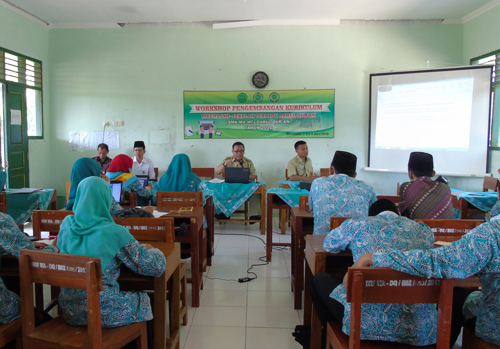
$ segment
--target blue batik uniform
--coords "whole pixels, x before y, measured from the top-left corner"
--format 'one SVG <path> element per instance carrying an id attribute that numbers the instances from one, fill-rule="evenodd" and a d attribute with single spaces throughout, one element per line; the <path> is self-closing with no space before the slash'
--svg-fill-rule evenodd
<path id="1" fill-rule="evenodd" d="M 27 236 L 19 230 L 13 219 L 8 215 L 0 212 L 0 255 L 11 255 L 19 259 L 20 251 L 24 249 L 29 250 L 36 250 L 36 248 Z M 0 277 L 0 324 L 6 324 L 21 316 L 20 297 L 7 289 Z M 43 250 L 47 252 L 56 252 L 58 249 L 52 246 L 48 246 Z"/>
<path id="2" fill-rule="evenodd" d="M 497 201 L 495 205 L 493 207 L 490 212 L 490 218 L 492 218 L 500 214 L 500 201 Z"/>
<path id="3" fill-rule="evenodd" d="M 325 237 L 324 244 L 325 251 L 336 253 L 351 249 L 354 262 L 363 254 L 368 253 L 390 251 L 395 249 L 406 250 L 419 248 L 428 249 L 433 247 L 434 237 L 430 228 L 426 224 L 418 223 L 389 211 L 385 211 L 374 217 L 362 217 L 345 221 L 341 226 L 333 230 Z M 363 304 L 362 310 L 361 339 L 389 341 L 421 346 L 436 343 L 436 333 L 437 313 L 435 305 L 419 304 Z M 333 290 L 330 296 L 344 306 L 343 331 L 349 335 L 350 323 L 350 303 L 346 303 L 346 291 L 342 283 Z"/>
<path id="4" fill-rule="evenodd" d="M 467 300 L 464 306 L 464 314 L 467 318 L 476 315 L 476 335 L 488 342 L 500 345 L 500 216 L 497 216 L 487 223 L 482 224 L 463 236 L 461 240 L 455 241 L 451 245 L 425 251 L 419 250 L 405 252 L 395 251 L 385 254 L 377 253 L 373 254 L 374 267 L 388 267 L 415 275 L 426 277 L 447 278 L 466 278 L 477 273 L 482 285 L 482 293 L 474 292 Z"/>
<path id="5" fill-rule="evenodd" d="M 346 175 L 340 174 L 315 179 L 312 183 L 309 198 L 309 204 L 314 220 L 314 234 L 319 235 L 326 235 L 330 230 L 330 219 L 332 216 L 339 217 L 359 217 L 368 215 L 369 206 L 377 200 L 375 192 L 371 185 Z"/>
<path id="6" fill-rule="evenodd" d="M 120 290 L 117 280 L 120 274 L 120 267 L 122 263 L 131 270 L 139 274 L 159 277 L 165 271 L 166 261 L 162 252 L 155 248 L 147 250 L 137 240 L 133 239 L 119 251 L 115 257 L 110 260 L 106 268 L 102 273 L 103 290 L 100 294 L 101 320 L 102 327 L 115 327 L 153 319 L 149 296 L 144 292 L 125 292 Z M 71 325 L 87 325 L 87 300 L 85 291 L 75 289 L 61 288 L 59 302 L 63 311 L 61 316 Z"/>

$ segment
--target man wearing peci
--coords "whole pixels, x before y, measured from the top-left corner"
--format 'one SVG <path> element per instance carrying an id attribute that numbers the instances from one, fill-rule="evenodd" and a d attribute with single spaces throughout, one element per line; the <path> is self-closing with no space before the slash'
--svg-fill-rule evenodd
<path id="1" fill-rule="evenodd" d="M 151 179 L 157 179 L 154 171 L 154 165 L 153 161 L 143 155 L 146 153 L 145 147 L 145 143 L 142 141 L 136 141 L 134 144 L 134 153 L 132 171 L 133 175 L 147 175 Z"/>

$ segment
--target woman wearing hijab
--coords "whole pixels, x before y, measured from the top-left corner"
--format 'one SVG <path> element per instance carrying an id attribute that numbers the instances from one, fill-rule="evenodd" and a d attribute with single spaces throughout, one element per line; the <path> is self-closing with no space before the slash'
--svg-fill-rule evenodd
<path id="1" fill-rule="evenodd" d="M 72 167 L 70 192 L 68 198 L 68 202 L 66 206 L 66 210 L 72 210 L 74 203 L 78 186 L 80 182 L 84 179 L 88 177 L 99 177 L 101 169 L 99 164 L 91 158 L 81 158 L 76 160 Z M 113 198 L 110 212 L 112 214 L 117 211 L 122 209 L 122 207 L 116 203 L 115 199 Z"/>
<path id="2" fill-rule="evenodd" d="M 31 250 L 37 250 L 30 240 L 28 236 L 21 232 L 11 216 L 4 213 L 0 212 L 0 255 L 10 255 L 19 258 L 20 250 L 24 249 Z M 0 279 L 0 325 L 8 323 L 21 316 L 20 297 L 14 293 L 8 290 L 1 278 Z M 2 189 L 5 185 L 6 173 L 0 170 L 0 185 Z M 54 246 L 49 246 L 43 249 L 47 252 L 57 252 L 57 248 Z"/>
<path id="3" fill-rule="evenodd" d="M 160 178 L 157 191 L 164 192 L 189 192 L 202 191 L 201 181 L 197 175 L 192 172 L 190 160 L 186 154 L 181 153 L 174 156 L 170 164 L 166 173 Z M 153 200 L 153 204 L 156 205 L 157 200 L 155 192 Z"/>
<path id="4" fill-rule="evenodd" d="M 149 189 L 143 187 L 135 175 L 131 174 L 130 171 L 133 165 L 133 160 L 128 156 L 124 154 L 120 154 L 113 159 L 110 165 L 106 174 L 109 179 L 113 181 L 119 181 L 123 182 L 123 189 L 129 192 L 134 192 L 138 194 L 138 199 L 146 200 L 150 200 L 151 193 Z"/>
<path id="5" fill-rule="evenodd" d="M 101 258 L 103 290 L 100 294 L 101 312 L 101 322 L 103 327 L 115 327 L 153 319 L 149 296 L 144 292 L 121 292 L 117 281 L 122 263 L 136 273 L 151 276 L 159 276 L 164 272 L 166 265 L 165 257 L 159 249 L 147 249 L 138 242 L 128 231 L 125 227 L 115 224 L 109 212 L 112 198 L 111 188 L 104 180 L 97 177 L 88 177 L 82 181 L 78 187 L 73 209 L 75 215 L 66 217 L 62 223 L 57 243 L 61 253 Z M 87 325 L 86 293 L 81 290 L 62 288 L 59 299 L 63 317 L 70 325 Z"/>

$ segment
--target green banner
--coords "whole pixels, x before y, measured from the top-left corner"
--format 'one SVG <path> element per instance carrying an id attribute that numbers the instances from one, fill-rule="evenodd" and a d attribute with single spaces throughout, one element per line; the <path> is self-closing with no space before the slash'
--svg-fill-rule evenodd
<path id="1" fill-rule="evenodd" d="M 212 91 L 208 92 L 192 91 L 184 91 L 184 117 L 185 139 L 233 139 L 256 138 L 332 138 L 334 134 L 334 112 L 335 90 L 301 90 L 265 91 Z"/>

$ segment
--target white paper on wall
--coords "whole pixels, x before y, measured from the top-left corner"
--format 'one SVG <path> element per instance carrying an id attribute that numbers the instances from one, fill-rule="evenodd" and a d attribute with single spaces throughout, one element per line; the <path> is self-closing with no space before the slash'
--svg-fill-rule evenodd
<path id="1" fill-rule="evenodd" d="M 103 139 L 103 132 L 89 132 L 69 131 L 69 145 L 70 151 L 96 150 L 98 145 L 101 143 L 106 143 L 110 149 L 119 149 L 119 131 L 105 131 Z"/>
<path id="2" fill-rule="evenodd" d="M 11 113 L 11 125 L 22 125 L 22 111 L 20 110 L 11 109 L 10 111 Z"/>

